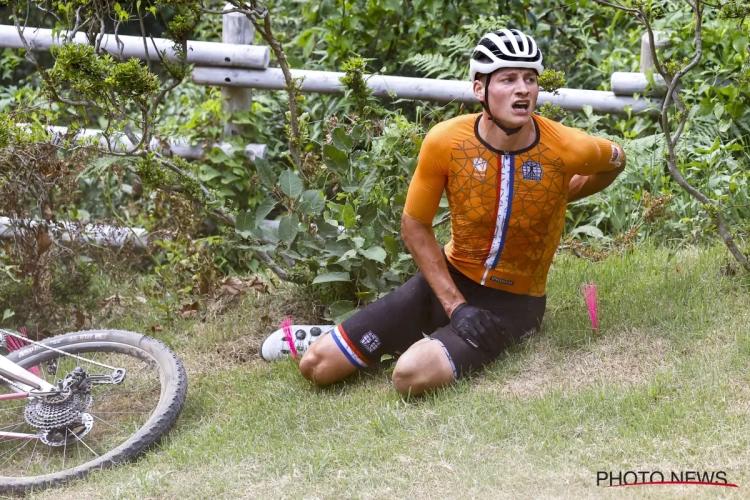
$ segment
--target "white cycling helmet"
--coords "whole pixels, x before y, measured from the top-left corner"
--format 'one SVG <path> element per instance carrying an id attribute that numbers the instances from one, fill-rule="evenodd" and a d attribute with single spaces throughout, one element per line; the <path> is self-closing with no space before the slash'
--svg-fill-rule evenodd
<path id="1" fill-rule="evenodd" d="M 491 74 L 500 68 L 530 68 L 536 70 L 537 74 L 541 74 L 544 69 L 542 63 L 542 54 L 533 38 L 515 29 L 502 29 L 486 33 L 475 48 L 470 65 L 470 78 L 473 83 L 477 74 Z"/>

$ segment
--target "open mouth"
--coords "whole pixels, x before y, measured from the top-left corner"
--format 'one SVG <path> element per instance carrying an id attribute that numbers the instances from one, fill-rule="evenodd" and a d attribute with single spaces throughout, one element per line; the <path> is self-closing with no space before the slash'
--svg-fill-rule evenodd
<path id="1" fill-rule="evenodd" d="M 518 101 L 514 103 L 513 102 L 512 108 L 515 110 L 525 111 L 529 109 L 529 104 L 531 104 L 527 101 Z"/>

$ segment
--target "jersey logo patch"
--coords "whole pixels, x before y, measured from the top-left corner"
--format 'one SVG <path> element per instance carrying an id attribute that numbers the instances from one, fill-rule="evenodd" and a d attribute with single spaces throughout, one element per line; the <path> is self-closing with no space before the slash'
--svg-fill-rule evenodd
<path id="1" fill-rule="evenodd" d="M 611 157 L 609 163 L 619 167 L 621 163 L 622 159 L 622 150 L 617 146 L 611 144 Z"/>
<path id="2" fill-rule="evenodd" d="M 473 161 L 474 169 L 479 172 L 485 172 L 487 168 L 488 164 L 487 160 L 486 160 L 482 158 L 474 158 Z"/>
<path id="3" fill-rule="evenodd" d="M 371 331 L 364 334 L 360 342 L 362 346 L 370 352 L 372 352 L 378 348 L 381 344 L 379 337 Z"/>
<path id="4" fill-rule="evenodd" d="M 543 172 L 541 166 L 538 162 L 529 160 L 530 161 L 525 161 L 522 165 L 522 176 L 524 180 L 541 181 Z"/>
<path id="5" fill-rule="evenodd" d="M 491 276 L 490 279 L 492 281 L 507 285 L 513 285 L 515 281 L 503 279 L 493 276 Z"/>

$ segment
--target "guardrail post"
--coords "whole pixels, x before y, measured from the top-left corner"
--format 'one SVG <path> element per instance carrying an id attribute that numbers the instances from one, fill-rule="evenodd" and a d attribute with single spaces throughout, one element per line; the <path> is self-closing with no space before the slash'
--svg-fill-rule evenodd
<path id="1" fill-rule="evenodd" d="M 641 40 L 640 67 L 640 72 L 645 73 L 654 66 L 654 60 L 651 52 L 648 31 L 642 35 Z M 665 37 L 663 33 L 655 30 L 653 32 L 655 47 L 658 50 L 668 46 L 672 43 L 669 38 Z"/>
<path id="2" fill-rule="evenodd" d="M 244 14 L 235 12 L 223 15 L 222 34 L 222 43 L 228 43 L 246 45 L 251 45 L 253 41 L 255 32 L 252 24 Z M 222 87 L 221 91 L 224 104 L 224 109 L 228 112 L 241 111 L 247 111 L 251 109 L 252 103 L 252 90 L 247 88 L 236 88 Z M 224 135 L 227 139 L 242 134 L 242 126 L 229 121 L 225 124 Z M 224 7 L 225 10 L 231 9 L 232 5 L 227 3 Z"/>

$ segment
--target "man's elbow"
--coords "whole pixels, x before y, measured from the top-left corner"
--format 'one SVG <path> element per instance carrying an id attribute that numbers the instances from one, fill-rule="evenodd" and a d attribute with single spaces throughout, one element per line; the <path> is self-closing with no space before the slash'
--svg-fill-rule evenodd
<path id="1" fill-rule="evenodd" d="M 411 238 L 413 234 L 413 229 L 412 227 L 413 219 L 404 213 L 401 220 L 401 236 L 404 243 L 410 249 Z"/>
<path id="2" fill-rule="evenodd" d="M 415 241 L 419 241 L 425 232 L 430 232 L 432 227 L 410 217 L 405 212 L 402 216 L 401 225 L 401 236 L 407 248 L 411 251 Z"/>

